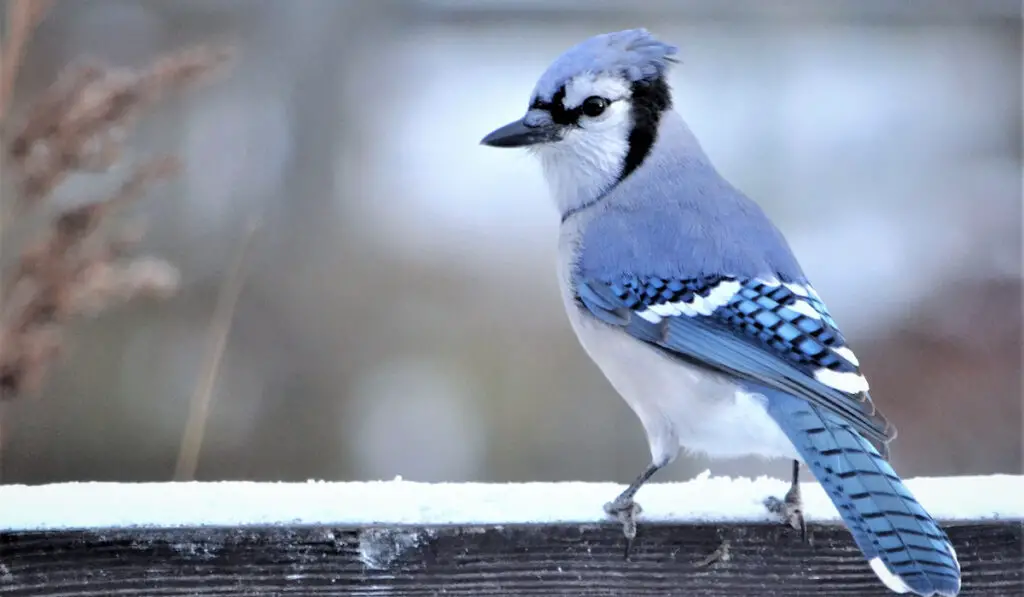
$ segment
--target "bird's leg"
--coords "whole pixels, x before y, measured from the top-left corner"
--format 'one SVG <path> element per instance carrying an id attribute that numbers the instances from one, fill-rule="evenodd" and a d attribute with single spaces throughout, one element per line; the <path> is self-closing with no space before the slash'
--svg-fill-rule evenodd
<path id="1" fill-rule="evenodd" d="M 627 560 L 637 531 L 636 517 L 643 511 L 633 498 L 643 484 L 647 482 L 661 467 L 652 463 L 620 494 L 612 501 L 604 505 L 605 512 L 620 521 L 623 527 L 623 533 L 626 538 L 625 552 L 624 556 Z"/>
<path id="2" fill-rule="evenodd" d="M 799 482 L 800 462 L 794 459 L 792 471 L 792 484 L 782 500 L 775 497 L 770 497 L 765 500 L 764 504 L 769 511 L 777 516 L 786 524 L 801 532 L 801 540 L 806 543 L 807 539 L 806 526 L 802 511 L 802 503 Z"/>

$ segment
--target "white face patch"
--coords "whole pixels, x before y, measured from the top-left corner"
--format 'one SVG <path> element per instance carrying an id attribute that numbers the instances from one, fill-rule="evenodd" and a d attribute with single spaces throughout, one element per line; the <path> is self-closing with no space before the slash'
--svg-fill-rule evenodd
<path id="1" fill-rule="evenodd" d="M 565 94 L 562 105 L 568 110 L 578 107 L 589 97 L 594 96 L 602 97 L 612 102 L 630 97 L 630 86 L 623 78 L 606 75 L 596 75 L 592 73 L 585 73 L 570 80 L 565 87 Z"/>
<path id="2" fill-rule="evenodd" d="M 564 212 L 599 195 L 617 180 L 622 173 L 629 146 L 628 140 L 633 127 L 629 83 L 619 78 L 603 75 L 584 74 L 576 77 L 567 83 L 563 107 L 570 110 L 579 107 L 587 98 L 595 95 L 607 99 L 610 103 L 602 113 L 593 117 L 582 115 L 576 124 L 568 129 L 561 141 L 536 146 L 531 148 L 541 160 L 545 177 L 560 211 Z"/>
<path id="3" fill-rule="evenodd" d="M 579 127 L 569 128 L 561 141 L 535 146 L 534 150 L 540 159 L 545 177 L 560 212 L 564 212 L 600 195 L 617 180 L 621 173 L 629 150 L 628 138 L 632 129 L 632 119 L 628 101 L 622 100 L 609 105 L 605 112 L 595 118 L 581 117 Z"/>

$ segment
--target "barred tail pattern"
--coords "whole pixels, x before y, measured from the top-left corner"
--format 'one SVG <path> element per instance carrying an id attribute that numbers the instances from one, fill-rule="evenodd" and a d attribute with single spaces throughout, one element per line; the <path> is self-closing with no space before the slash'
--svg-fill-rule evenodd
<path id="1" fill-rule="evenodd" d="M 911 593 L 925 597 L 935 596 L 952 597 L 958 594 L 961 584 L 960 569 L 956 554 L 947 536 L 914 497 L 890 465 L 866 439 L 837 416 L 826 412 L 796 397 L 773 392 L 768 395 L 768 412 L 786 434 L 831 499 L 875 573 L 890 590 L 899 593 Z"/>

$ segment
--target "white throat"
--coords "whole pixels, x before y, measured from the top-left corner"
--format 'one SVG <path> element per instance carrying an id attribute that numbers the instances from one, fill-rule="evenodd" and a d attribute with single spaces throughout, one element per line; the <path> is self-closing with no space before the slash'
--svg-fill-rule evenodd
<path id="1" fill-rule="evenodd" d="M 599 137 L 593 135 L 583 136 L 576 130 L 566 136 L 578 135 L 584 137 L 570 144 L 565 141 L 544 148 L 537 152 L 540 158 L 544 175 L 553 198 L 560 213 L 564 213 L 596 198 L 616 182 L 622 170 L 628 147 L 626 138 L 608 135 Z"/>
<path id="2" fill-rule="evenodd" d="M 601 116 L 593 118 L 582 118 L 578 126 L 571 127 L 561 141 L 535 147 L 534 151 L 540 158 L 544 175 L 557 207 L 563 213 L 595 199 L 617 181 L 622 172 L 629 149 L 629 138 L 633 125 L 628 85 L 619 78 L 586 74 L 574 79 L 567 84 L 564 102 L 567 108 L 578 106 L 589 96 L 594 95 L 609 98 L 612 102 Z"/>

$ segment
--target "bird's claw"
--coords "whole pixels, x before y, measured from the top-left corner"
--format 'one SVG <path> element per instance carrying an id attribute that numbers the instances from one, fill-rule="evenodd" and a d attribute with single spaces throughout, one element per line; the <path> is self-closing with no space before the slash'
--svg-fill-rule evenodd
<path id="1" fill-rule="evenodd" d="M 630 552 L 637 533 L 637 524 L 636 519 L 642 512 L 642 507 L 630 498 L 625 498 L 621 496 L 614 500 L 605 504 L 604 509 L 607 514 L 613 517 L 621 523 L 626 541 L 624 553 L 624 559 L 629 559 Z"/>
<path id="2" fill-rule="evenodd" d="M 806 543 L 807 541 L 807 531 L 802 509 L 802 502 L 799 489 L 799 485 L 793 485 L 782 500 L 773 496 L 765 499 L 764 504 L 767 510 L 780 519 L 781 523 L 782 522 L 801 532 L 801 540 Z"/>

